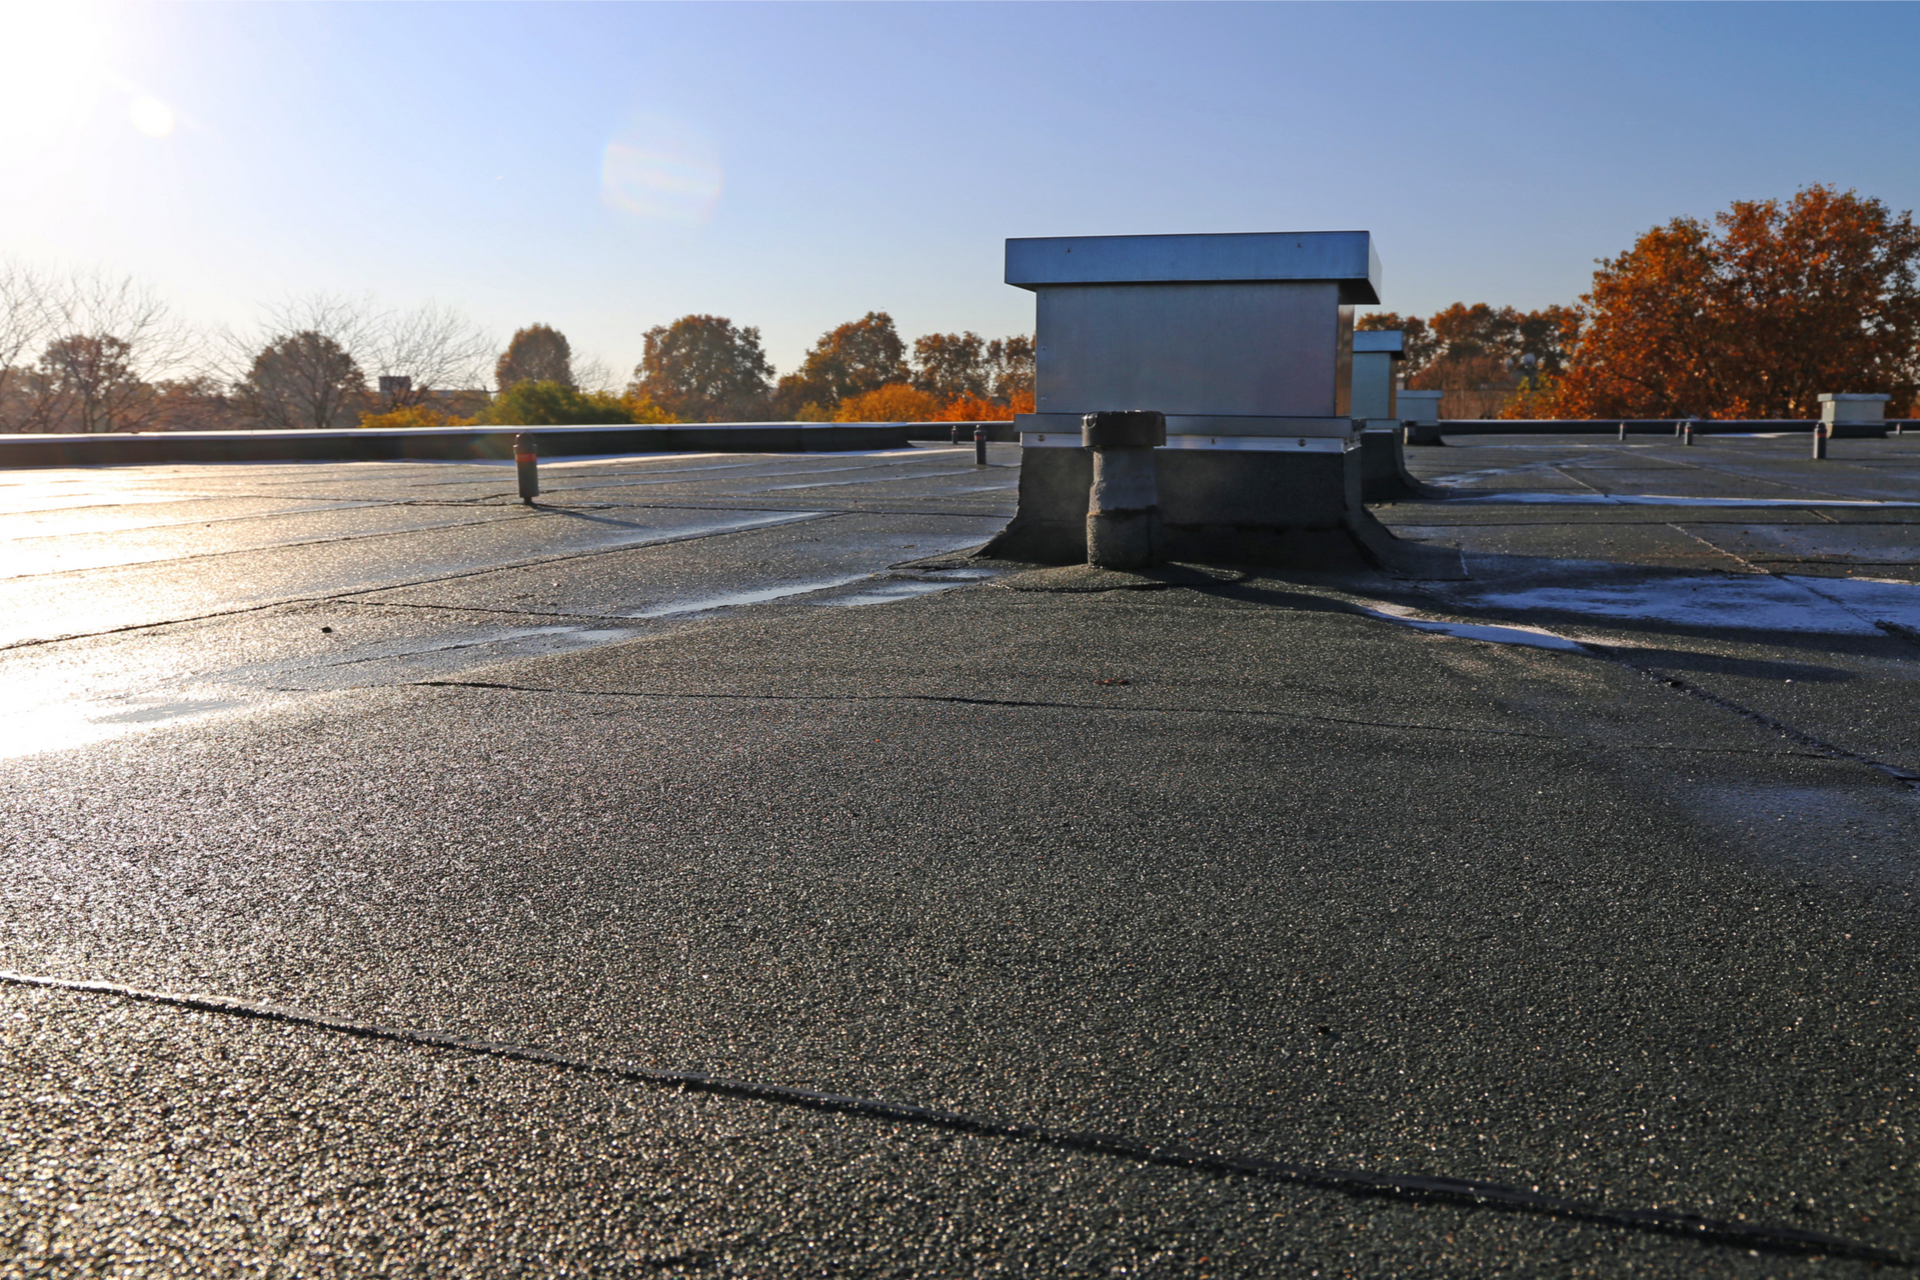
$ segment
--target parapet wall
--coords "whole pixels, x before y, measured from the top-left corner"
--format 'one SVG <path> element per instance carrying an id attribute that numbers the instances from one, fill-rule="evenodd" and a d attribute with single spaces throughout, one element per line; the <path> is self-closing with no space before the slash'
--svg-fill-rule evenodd
<path id="1" fill-rule="evenodd" d="M 102 465 L 284 461 L 336 461 L 510 459 L 514 435 L 534 435 L 541 457 L 562 457 L 630 453 L 706 451 L 727 452 L 824 452 L 908 447 L 921 424 L 889 423 L 871 424 L 753 423 L 745 424 L 679 424 L 655 426 L 505 426 L 414 429 L 0 435 L 0 469 Z"/>

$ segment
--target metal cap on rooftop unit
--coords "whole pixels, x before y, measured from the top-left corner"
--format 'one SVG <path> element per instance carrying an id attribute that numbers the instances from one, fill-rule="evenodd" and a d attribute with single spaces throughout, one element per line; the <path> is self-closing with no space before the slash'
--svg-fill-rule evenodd
<path id="1" fill-rule="evenodd" d="M 1032 290 L 1051 285 L 1234 282 L 1333 282 L 1339 285 L 1339 301 L 1346 305 L 1378 305 L 1381 268 L 1368 231 L 1056 237 L 1006 240 L 1005 282 Z"/>
<path id="2" fill-rule="evenodd" d="M 1352 336 L 1352 350 L 1355 354 L 1368 353 L 1387 353 L 1396 358 L 1405 358 L 1404 332 L 1400 330 L 1356 330 Z"/>

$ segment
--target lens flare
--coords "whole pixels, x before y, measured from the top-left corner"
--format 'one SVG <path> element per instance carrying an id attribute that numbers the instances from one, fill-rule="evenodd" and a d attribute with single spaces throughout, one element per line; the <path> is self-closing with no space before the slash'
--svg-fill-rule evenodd
<path id="1" fill-rule="evenodd" d="M 723 173 L 716 148 L 705 134 L 679 121 L 660 116 L 640 116 L 632 120 L 606 146 L 602 167 L 602 199 L 608 206 L 643 218 L 685 225 L 702 225 L 709 219 L 723 188 Z"/>
<path id="2" fill-rule="evenodd" d="M 175 117 L 171 108 L 164 102 L 152 96 L 141 96 L 134 99 L 129 107 L 129 118 L 138 131 L 150 137 L 163 138 L 171 135 L 175 126 Z"/>

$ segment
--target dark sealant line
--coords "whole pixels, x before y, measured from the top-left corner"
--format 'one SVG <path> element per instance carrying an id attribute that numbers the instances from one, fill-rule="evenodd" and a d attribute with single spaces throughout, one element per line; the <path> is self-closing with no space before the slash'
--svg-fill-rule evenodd
<path id="1" fill-rule="evenodd" d="M 1219 715 L 1295 720 L 1360 727 L 1477 734 L 1492 736 L 1565 740 L 1556 734 L 1464 726 L 1383 722 L 1259 709 L 1149 706 L 909 693 L 852 695 L 832 694 L 684 693 L 649 691 L 601 690 L 519 685 L 511 683 L 447 679 L 412 681 L 398 687 L 441 687 L 497 690 L 522 693 L 652 700 L 723 700 L 793 702 L 922 702 L 992 707 L 1123 712 L 1132 714 Z"/>
<path id="2" fill-rule="evenodd" d="M 1472 726 L 1373 721 L 1295 712 L 1223 707 L 1177 707 L 971 697 L 962 695 L 912 694 L 807 694 L 687 693 L 582 689 L 485 681 L 445 679 L 409 681 L 389 687 L 457 688 L 571 696 L 670 701 L 865 702 L 919 702 L 1028 709 L 1115 712 L 1144 715 L 1214 715 L 1280 719 L 1355 727 L 1466 734 L 1563 742 L 1578 741 L 1559 734 Z M 1832 749 L 1787 752 L 1749 748 L 1697 746 L 1654 742 L 1613 743 L 1625 749 L 1716 755 L 1743 755 L 1832 759 Z M 289 687 L 288 692 L 305 691 Z"/>
<path id="3" fill-rule="evenodd" d="M 1610 647 L 1591 641 L 1581 641 L 1597 654 L 1666 686 L 1775 731 L 1782 736 L 1805 747 L 1820 757 L 1864 765 L 1899 781 L 1920 792 L 1920 773 L 1829 743 L 1761 712 L 1714 693 L 1681 677 L 1635 662 Z"/>
<path id="4" fill-rule="evenodd" d="M 342 603 L 358 609 L 435 610 L 446 612 L 500 615 L 515 617 L 563 619 L 573 621 L 610 622 L 632 625 L 638 620 L 629 615 L 610 615 L 568 612 L 556 610 L 534 610 L 410 601 L 369 601 L 355 600 Z"/>
<path id="5" fill-rule="evenodd" d="M 1920 773 L 1832 744 L 1763 713 L 1724 697 L 1683 678 L 1632 660 L 1624 651 L 1597 641 L 1589 639 L 1572 642 L 1593 655 L 1615 663 L 1666 686 L 1770 729 L 1782 736 L 1805 747 L 1816 757 L 1864 765 L 1899 781 L 1916 791 L 1920 791 Z M 1886 633 L 1920 643 L 1920 633 L 1900 624 L 1875 620 L 1874 625 Z"/>
<path id="6" fill-rule="evenodd" d="M 1883 620 L 1875 620 L 1874 625 L 1888 634 L 1907 640 L 1916 644 L 1920 644 L 1920 630 L 1904 624 Z"/>
<path id="7" fill-rule="evenodd" d="M 754 1100 L 1129 1159 L 1146 1164 L 1274 1180 L 1356 1195 L 1421 1203 L 1448 1203 L 1543 1215 L 1777 1253 L 1845 1258 L 1910 1267 L 1913 1261 L 1892 1250 L 1810 1231 L 1713 1219 L 1662 1209 L 1616 1209 L 1546 1194 L 1532 1188 L 1437 1176 L 1399 1175 L 1290 1162 L 1147 1141 L 1121 1135 L 1062 1129 L 879 1099 L 837 1095 L 793 1087 L 645 1067 L 628 1061 L 597 1063 L 534 1048 L 433 1031 L 384 1026 L 223 997 L 148 991 L 118 984 L 0 971 L 0 984 L 109 996 L 162 1006 L 311 1028 L 412 1047 L 443 1049 L 699 1093 Z"/>

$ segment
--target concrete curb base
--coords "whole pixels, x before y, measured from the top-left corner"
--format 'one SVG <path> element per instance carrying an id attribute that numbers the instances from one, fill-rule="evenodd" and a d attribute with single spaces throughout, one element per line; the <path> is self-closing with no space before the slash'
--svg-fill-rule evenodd
<path id="1" fill-rule="evenodd" d="M 1363 509 L 1359 452 L 1305 454 L 1162 450 L 1155 454 L 1165 558 L 1177 562 L 1262 565 L 1307 570 L 1383 568 L 1406 576 L 1449 579 L 1463 577 L 1459 552 L 1400 540 Z M 1058 565 L 1083 564 L 1087 561 L 1086 520 L 1092 476 L 1092 451 L 1084 448 L 1036 448 L 1024 450 L 1015 518 L 978 553 L 981 557 Z"/>
<path id="2" fill-rule="evenodd" d="M 1404 455 L 1403 432 L 1399 429 L 1388 431 L 1367 431 L 1360 434 L 1360 455 L 1363 503 L 1378 503 L 1422 499 L 1436 499 L 1444 496 L 1440 491 L 1419 481 L 1407 469 Z"/>
<path id="3" fill-rule="evenodd" d="M 1033 569 L 993 580 L 991 586 L 1010 591 L 1079 594 L 1115 591 L 1153 591 L 1176 587 L 1208 588 L 1229 585 L 1244 580 L 1247 574 L 1241 570 L 1194 564 L 1167 563 L 1136 571 L 1114 571 L 1086 564 Z"/>

